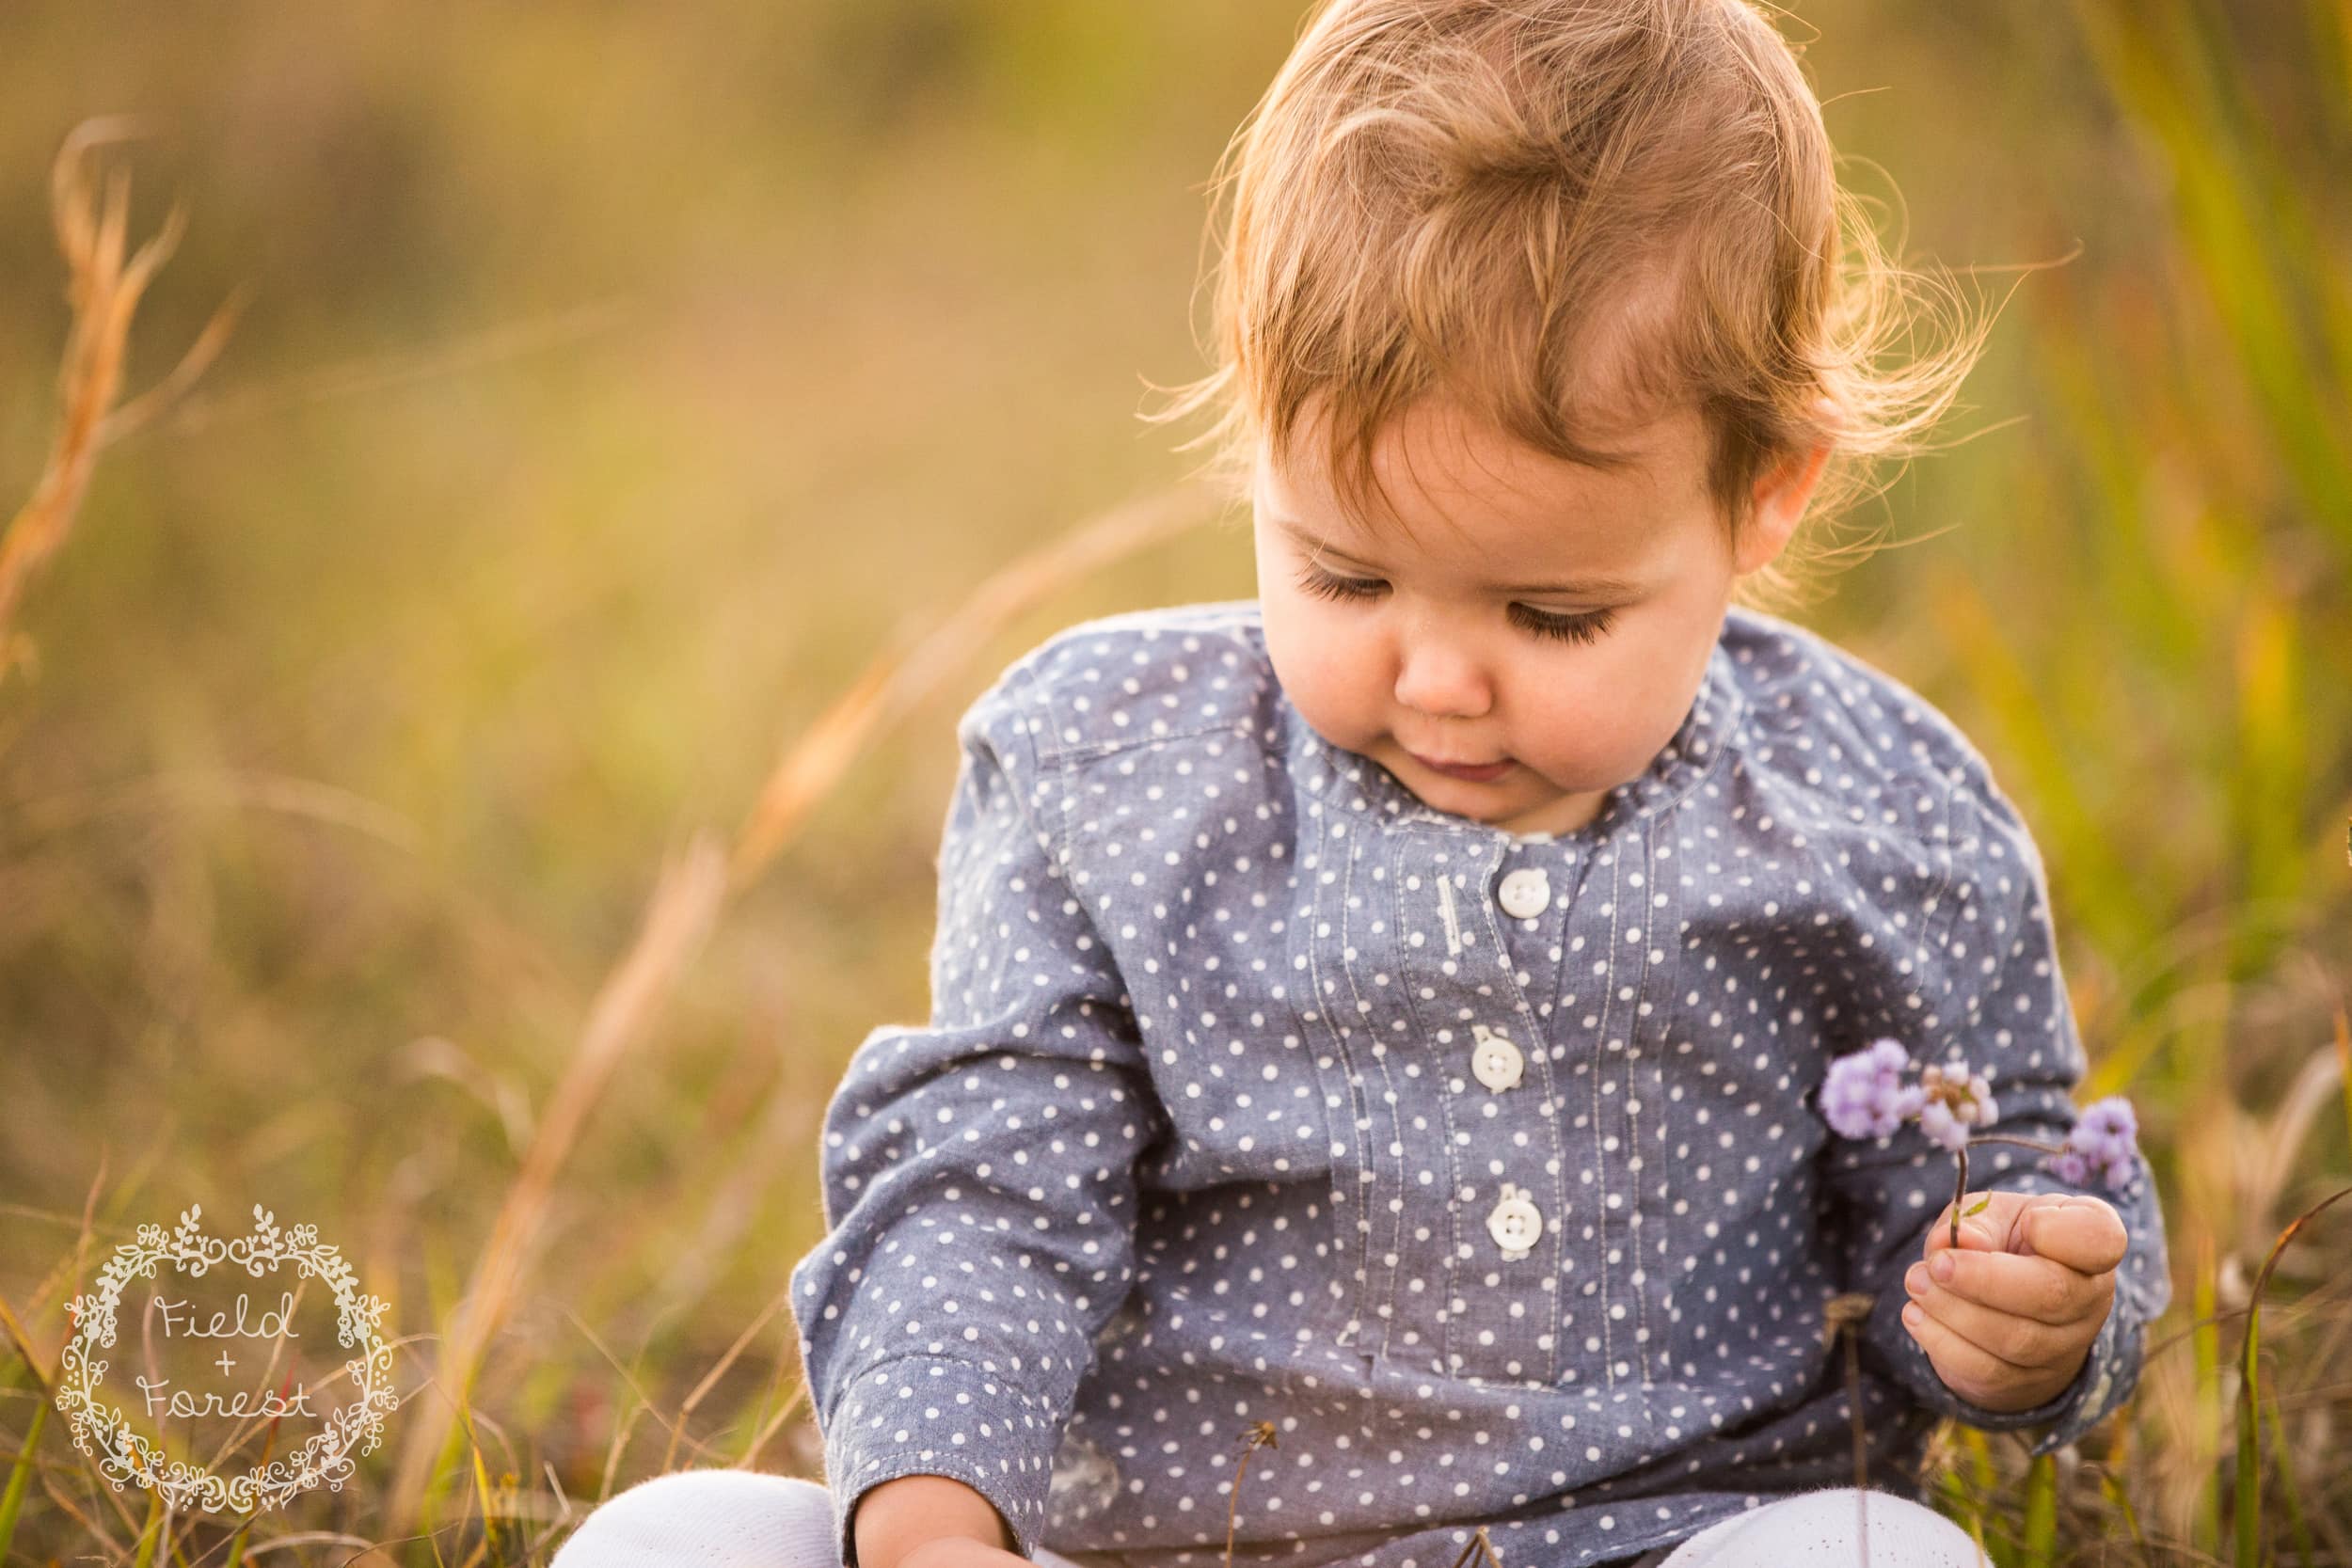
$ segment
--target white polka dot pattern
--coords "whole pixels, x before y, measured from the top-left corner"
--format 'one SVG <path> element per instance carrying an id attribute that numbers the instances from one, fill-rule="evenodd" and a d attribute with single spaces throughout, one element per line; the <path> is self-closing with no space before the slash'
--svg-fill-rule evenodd
<path id="1" fill-rule="evenodd" d="M 1252 1422 L 1273 1422 L 1279 1446 L 1252 1457 L 1235 1513 L 1235 1560 L 1446 1568 L 1480 1523 L 1511 1565 L 1628 1559 L 1783 1493 L 1851 1476 L 1846 1399 L 1820 1311 L 1839 1290 L 1872 1290 L 1865 1408 L 1883 1471 L 1915 1457 L 1937 1412 L 2064 1443 L 2129 1394 L 2166 1279 L 2152 1183 L 2118 1202 L 2135 1237 L 2111 1320 L 2076 1386 L 2043 1409 L 2003 1417 L 1962 1404 L 1899 1326 L 1900 1276 L 1950 1189 L 1952 1164 L 1913 1128 L 1871 1145 L 1834 1140 L 1811 1103 L 1828 1060 L 1883 1035 L 1995 1071 L 2004 1132 L 2062 1137 L 2083 1057 L 2057 963 L 2040 855 L 1977 751 L 1915 693 L 1799 626 L 1735 608 L 1679 733 L 1583 830 L 1519 836 L 1426 806 L 1376 764 L 1322 742 L 1279 691 L 1253 600 L 1118 615 L 1068 629 L 1024 656 L 962 718 L 962 764 L 943 836 L 930 1022 L 873 1031 L 827 1108 L 820 1158 L 829 1236 L 794 1268 L 791 1291 L 842 1535 L 861 1492 L 904 1473 L 952 1475 L 985 1494 L 1031 1546 L 1136 1568 L 1221 1563 L 1238 1440 Z M 1984 1150 L 1976 1185 L 2064 1191 L 2018 1149 Z"/>

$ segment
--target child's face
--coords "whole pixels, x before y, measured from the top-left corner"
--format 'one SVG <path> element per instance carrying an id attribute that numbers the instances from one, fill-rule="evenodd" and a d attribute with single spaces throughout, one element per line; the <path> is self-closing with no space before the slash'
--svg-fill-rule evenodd
<path id="1" fill-rule="evenodd" d="M 1320 437 L 1299 441 L 1292 464 L 1277 468 L 1262 443 L 1253 495 L 1258 586 L 1268 653 L 1289 699 L 1323 739 L 1377 762 L 1429 805 L 1516 832 L 1567 832 L 1591 821 L 1611 788 L 1640 776 L 1684 721 L 1721 629 L 1736 578 L 1777 555 L 1819 477 L 1826 448 L 1758 483 L 1755 526 L 1736 559 L 1704 487 L 1705 434 L 1697 412 L 1688 408 L 1610 444 L 1643 451 L 1639 466 L 1611 473 L 1578 467 L 1522 445 L 1443 403 L 1415 404 L 1378 434 L 1373 460 L 1392 506 L 1411 527 L 1368 537 L 1347 524 L 1320 466 Z M 1434 763 L 1486 765 L 1476 777 L 1447 773 Z"/>

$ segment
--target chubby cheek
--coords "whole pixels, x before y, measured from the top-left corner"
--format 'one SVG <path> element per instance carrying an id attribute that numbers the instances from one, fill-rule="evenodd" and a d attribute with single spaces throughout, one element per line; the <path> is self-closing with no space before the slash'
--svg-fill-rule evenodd
<path id="1" fill-rule="evenodd" d="M 1300 605 L 1295 596 L 1278 604 L 1273 594 L 1262 597 L 1263 621 L 1270 660 L 1290 702 L 1323 738 L 1347 750 L 1360 750 L 1377 736 L 1376 705 L 1369 686 L 1370 659 L 1353 657 L 1355 642 L 1343 624 L 1334 624 L 1311 602 Z"/>
<path id="2" fill-rule="evenodd" d="M 1605 788 L 1613 784 L 1625 759 L 1638 747 L 1636 717 L 1627 710 L 1623 690 L 1583 671 L 1535 683 L 1518 708 L 1525 722 L 1516 725 L 1512 739 L 1518 759 L 1564 789 Z"/>
<path id="3" fill-rule="evenodd" d="M 1534 681 L 1521 683 L 1520 714 L 1532 720 L 1517 736 L 1521 760 L 1565 789 L 1608 788 L 1640 776 L 1677 730 L 1689 707 L 1689 693 L 1679 690 L 1676 660 L 1659 657 L 1654 646 L 1627 644 L 1603 656 L 1599 649 L 1586 650 L 1570 658 L 1552 660 Z"/>

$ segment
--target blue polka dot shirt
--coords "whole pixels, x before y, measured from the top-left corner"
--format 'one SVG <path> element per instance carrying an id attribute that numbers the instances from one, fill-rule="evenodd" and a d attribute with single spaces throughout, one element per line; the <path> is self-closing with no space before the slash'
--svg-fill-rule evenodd
<path id="1" fill-rule="evenodd" d="M 1902 1491 L 1937 1417 L 2064 1445 L 2126 1398 L 2169 1286 L 2153 1180 L 2112 1193 L 2133 1239 L 2110 1313 L 2075 1384 L 2042 1408 L 1999 1415 L 1957 1398 L 1901 1325 L 1902 1275 L 1953 1192 L 1954 1162 L 1912 1125 L 1873 1142 L 1833 1135 L 1815 1103 L 1827 1062 L 1883 1036 L 1992 1073 L 2001 1132 L 2062 1141 L 2085 1060 L 2058 962 L 2040 853 L 1977 749 L 1915 692 L 1791 622 L 1734 607 L 1680 732 L 1581 830 L 1522 836 L 1427 806 L 1376 763 L 1322 741 L 1287 701 L 1269 662 L 1255 600 L 1119 614 L 1061 631 L 1014 662 L 960 720 L 960 770 L 941 844 L 930 1021 L 876 1028 L 857 1049 L 825 1113 L 820 1157 L 827 1237 L 793 1268 L 790 1292 L 846 1563 L 860 1497 L 909 1473 L 959 1479 L 996 1506 L 1017 1544 L 1117 1568 L 1188 1568 L 1234 1561 L 1450 1568 L 1482 1524 L 1506 1568 L 1631 1559 L 1789 1491 L 1851 1482 L 1845 1356 L 1823 1331 L 1830 1298 L 1867 1291 L 1860 1391 L 1874 1483 Z M 1992 1145 L 1972 1156 L 1972 1188 L 2069 1191 L 2037 1153 Z"/>

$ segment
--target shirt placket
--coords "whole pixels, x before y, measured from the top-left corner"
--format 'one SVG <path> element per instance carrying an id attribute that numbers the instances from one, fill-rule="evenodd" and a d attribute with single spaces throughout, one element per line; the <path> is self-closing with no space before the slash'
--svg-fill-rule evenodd
<path id="1" fill-rule="evenodd" d="M 1690 1209 L 1686 1195 L 1677 1195 L 1668 1150 L 1674 1108 L 1667 1090 L 1668 1058 L 1676 1049 L 1678 958 L 1683 950 L 1680 925 L 1681 880 L 1676 852 L 1675 812 L 1672 808 L 1648 816 L 1624 842 L 1641 859 L 1626 870 L 1623 893 L 1634 920 L 1622 938 L 1621 972 L 1632 974 L 1632 1012 L 1628 1021 L 1628 1148 L 1632 1150 L 1627 1185 L 1635 1208 L 1629 1219 L 1629 1249 L 1637 1313 L 1633 1362 L 1642 1387 L 1670 1378 L 1676 1249 Z"/>
<path id="2" fill-rule="evenodd" d="M 1673 1181 L 1661 1158 L 1667 1120 L 1663 1069 L 1672 1012 L 1672 956 L 1677 942 L 1671 859 L 1655 859 L 1657 844 L 1671 842 L 1669 830 L 1655 817 L 1631 823 L 1596 849 L 1566 927 L 1554 1036 L 1565 1045 L 1572 1144 L 1568 1213 L 1571 1268 L 1564 1303 L 1565 1340 L 1590 1385 L 1607 1396 L 1627 1437 L 1647 1429 L 1653 1421 L 1647 1393 L 1666 1345 L 1671 1292 L 1660 1261 L 1671 1243 Z"/>
<path id="3" fill-rule="evenodd" d="M 1382 1346 L 1398 1262 L 1403 1204 L 1401 1104 L 1396 1074 L 1399 1057 L 1383 1033 L 1394 1035 L 1391 976 L 1366 956 L 1382 951 L 1390 925 L 1382 908 L 1386 869 L 1377 851 L 1380 834 L 1359 813 L 1326 807 L 1313 812 L 1315 848 L 1302 865 L 1311 895 L 1298 927 L 1293 967 L 1303 971 L 1311 1000 L 1301 1019 L 1312 1035 L 1330 1122 L 1331 1196 L 1336 1243 L 1343 1250 L 1346 1315 L 1336 1342 L 1371 1354 Z"/>
<path id="4" fill-rule="evenodd" d="M 1523 869 L 1502 870 L 1509 853 L 1498 837 L 1421 829 L 1393 832 L 1390 864 L 1401 968 L 1406 977 L 1421 1070 L 1412 1080 L 1418 1099 L 1407 1131 L 1419 1157 L 1405 1169 L 1408 1218 L 1398 1315 L 1422 1338 L 1408 1344 L 1392 1325 L 1388 1344 L 1433 1370 L 1499 1381 L 1549 1384 L 1554 1376 L 1563 1166 L 1552 1065 L 1503 938 L 1499 899 L 1532 908 L 1539 880 Z"/>

